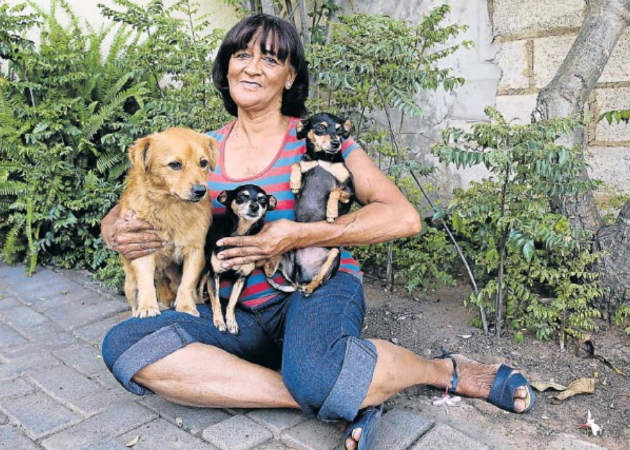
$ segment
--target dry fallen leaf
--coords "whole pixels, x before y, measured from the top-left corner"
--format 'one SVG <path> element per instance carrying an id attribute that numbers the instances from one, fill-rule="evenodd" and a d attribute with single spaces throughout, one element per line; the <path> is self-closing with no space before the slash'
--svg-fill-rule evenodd
<path id="1" fill-rule="evenodd" d="M 126 444 L 126 447 L 132 447 L 136 445 L 139 441 L 140 437 L 138 434 L 136 437 L 131 440 L 131 441 Z"/>
<path id="2" fill-rule="evenodd" d="M 581 378 L 574 381 L 568 386 L 566 390 L 555 395 L 554 398 L 558 400 L 562 401 L 573 396 L 578 394 L 589 393 L 594 393 L 595 389 L 595 378 Z"/>
<path id="3" fill-rule="evenodd" d="M 447 394 L 444 394 L 440 397 L 434 397 L 432 400 L 432 405 L 435 406 L 440 406 L 444 405 L 449 406 L 458 406 L 458 405 L 461 401 L 461 397 L 459 396 L 451 396 Z"/>
<path id="4" fill-rule="evenodd" d="M 542 392 L 548 389 L 553 389 L 559 391 L 563 391 L 567 389 L 568 388 L 564 386 L 557 383 L 551 382 L 539 381 L 535 381 L 530 383 L 531 386 L 535 389 L 540 392 Z"/>

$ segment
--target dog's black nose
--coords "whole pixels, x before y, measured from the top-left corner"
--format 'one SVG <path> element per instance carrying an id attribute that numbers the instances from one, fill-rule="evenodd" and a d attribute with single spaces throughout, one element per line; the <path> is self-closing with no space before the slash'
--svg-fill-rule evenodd
<path id="1" fill-rule="evenodd" d="M 204 185 L 193 185 L 191 189 L 193 197 L 197 198 L 201 198 L 206 192 L 206 186 Z"/>
<path id="2" fill-rule="evenodd" d="M 255 212 L 257 212 L 259 209 L 259 204 L 257 203 L 250 203 L 249 207 L 250 211 Z"/>
<path id="3" fill-rule="evenodd" d="M 331 140 L 330 144 L 333 149 L 338 149 L 340 147 L 341 143 L 339 140 Z"/>

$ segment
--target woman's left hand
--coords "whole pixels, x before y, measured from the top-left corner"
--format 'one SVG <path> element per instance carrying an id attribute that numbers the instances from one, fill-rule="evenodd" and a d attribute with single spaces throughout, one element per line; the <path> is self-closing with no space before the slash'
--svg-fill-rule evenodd
<path id="1" fill-rule="evenodd" d="M 216 245 L 225 246 L 233 246 L 233 248 L 221 251 L 217 256 L 222 261 L 225 268 L 252 262 L 262 262 L 273 256 L 278 255 L 297 247 L 299 239 L 298 232 L 301 225 L 296 222 L 285 219 L 280 219 L 275 221 L 266 223 L 260 232 L 255 235 L 247 236 L 226 237 L 219 240 Z"/>

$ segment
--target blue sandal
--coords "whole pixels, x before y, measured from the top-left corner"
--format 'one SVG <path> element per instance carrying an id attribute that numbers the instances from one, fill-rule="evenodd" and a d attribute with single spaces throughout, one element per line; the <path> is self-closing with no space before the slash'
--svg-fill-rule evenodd
<path id="1" fill-rule="evenodd" d="M 523 375 L 519 373 L 513 373 L 513 368 L 502 363 L 497 372 L 489 394 L 488 401 L 502 409 L 513 412 L 517 412 L 514 408 L 514 395 L 517 389 L 523 386 L 527 387 L 528 395 L 524 400 L 529 400 L 529 404 L 525 410 L 520 412 L 523 413 L 530 411 L 535 403 L 535 395 L 533 390 Z"/>
<path id="2" fill-rule="evenodd" d="M 378 434 L 383 408 L 382 404 L 377 406 L 370 406 L 360 410 L 354 421 L 347 427 L 344 436 L 344 447 L 345 445 L 345 440 L 351 437 L 353 431 L 358 428 L 362 428 L 361 436 L 358 443 L 357 450 L 374 450 Z"/>
<path id="3" fill-rule="evenodd" d="M 524 400 L 530 400 L 527 408 L 519 413 L 524 413 L 531 410 L 535 402 L 535 393 L 523 375 L 519 373 L 513 373 L 514 369 L 502 363 L 495 376 L 487 401 L 492 404 L 502 409 L 512 412 L 517 412 L 514 408 L 514 395 L 517 389 L 523 386 L 527 387 L 528 395 Z M 440 358 L 450 358 L 453 365 L 453 379 L 451 385 L 447 390 L 451 393 L 456 393 L 457 383 L 458 385 L 457 363 L 453 356 L 454 352 L 443 352 Z"/>

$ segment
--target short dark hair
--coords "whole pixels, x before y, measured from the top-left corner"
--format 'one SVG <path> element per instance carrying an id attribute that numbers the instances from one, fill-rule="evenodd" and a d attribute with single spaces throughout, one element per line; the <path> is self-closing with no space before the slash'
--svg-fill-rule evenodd
<path id="1" fill-rule="evenodd" d="M 290 89 L 283 91 L 281 111 L 283 115 L 301 117 L 306 114 L 305 102 L 308 95 L 309 83 L 307 65 L 302 44 L 295 27 L 285 20 L 266 14 L 256 14 L 243 19 L 230 29 L 224 39 L 219 49 L 213 65 L 213 83 L 220 93 L 227 111 L 235 117 L 237 113 L 237 107 L 230 95 L 227 76 L 229 61 L 234 52 L 246 48 L 254 36 L 260 41 L 261 51 L 266 51 L 265 44 L 270 36 L 274 44 L 277 58 L 283 62 L 289 58 L 290 63 L 295 71 L 296 77 Z"/>

